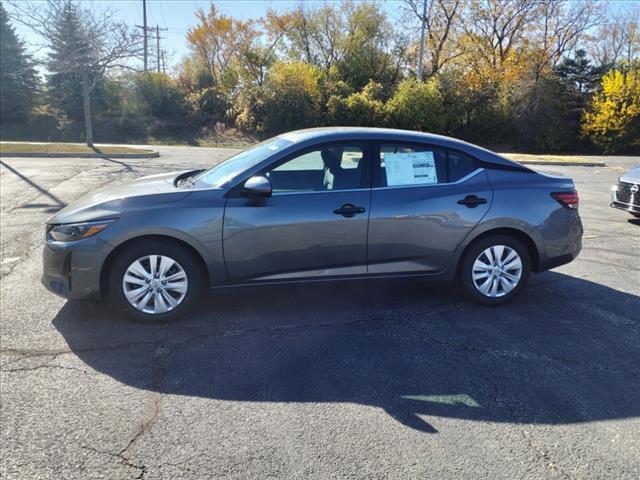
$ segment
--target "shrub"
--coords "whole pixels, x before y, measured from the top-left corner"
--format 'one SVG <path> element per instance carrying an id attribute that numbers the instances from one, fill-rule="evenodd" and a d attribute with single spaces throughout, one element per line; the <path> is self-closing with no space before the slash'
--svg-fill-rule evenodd
<path id="1" fill-rule="evenodd" d="M 320 74 L 316 67 L 300 62 L 276 64 L 270 72 L 265 85 L 264 120 L 258 129 L 266 132 L 273 133 L 319 125 L 321 120 L 321 94 L 319 86 Z"/>
<path id="2" fill-rule="evenodd" d="M 434 78 L 424 82 L 413 79 L 407 79 L 401 82 L 392 96 L 387 103 L 386 108 L 389 123 L 392 127 L 433 132 L 441 132 L 443 128 L 443 120 L 444 116 L 442 98 L 438 80 Z"/>
<path id="3" fill-rule="evenodd" d="M 136 83 L 150 114 L 158 118 L 176 118 L 183 117 L 187 111 L 187 107 L 185 99 L 181 91 L 174 80 L 166 74 L 162 73 L 147 73 L 139 75 L 136 79 Z"/>
<path id="4" fill-rule="evenodd" d="M 382 126 L 384 123 L 384 117 L 385 111 L 383 102 L 380 100 L 382 93 L 382 86 L 376 82 L 370 81 L 361 92 L 354 93 L 346 97 L 332 96 L 329 99 L 327 105 L 327 112 L 328 122 L 333 125 L 368 126 Z"/>
<path id="5" fill-rule="evenodd" d="M 215 87 L 209 87 L 193 93 L 188 96 L 193 112 L 199 114 L 202 119 L 208 119 L 211 123 L 222 122 L 227 122 L 228 112 L 230 105 L 225 96 L 221 93 L 219 89 Z"/>

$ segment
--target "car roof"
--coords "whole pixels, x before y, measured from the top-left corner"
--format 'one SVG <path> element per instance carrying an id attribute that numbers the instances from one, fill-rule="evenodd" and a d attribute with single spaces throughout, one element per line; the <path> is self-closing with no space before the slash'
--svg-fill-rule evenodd
<path id="1" fill-rule="evenodd" d="M 503 157 L 482 147 L 454 138 L 436 134 L 416 131 L 386 128 L 364 127 L 351 127 L 341 126 L 339 127 L 324 127 L 304 129 L 292 131 L 282 134 L 279 137 L 301 146 L 311 145 L 323 141 L 354 140 L 352 139 L 367 140 L 400 141 L 422 143 L 456 149 L 484 161 L 500 164 L 525 168 L 516 162 Z"/>

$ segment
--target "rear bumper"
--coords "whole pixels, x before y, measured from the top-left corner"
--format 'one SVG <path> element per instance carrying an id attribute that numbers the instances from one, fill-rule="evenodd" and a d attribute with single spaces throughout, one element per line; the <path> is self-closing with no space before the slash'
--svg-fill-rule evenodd
<path id="1" fill-rule="evenodd" d="M 539 250 L 539 261 L 535 272 L 542 272 L 569 263 L 577 258 L 582 248 L 583 225 L 578 213 L 567 209 L 563 209 L 556 213 L 561 221 L 555 222 L 554 228 L 550 230 L 542 230 L 546 234 L 543 237 L 543 248 Z"/>
<path id="2" fill-rule="evenodd" d="M 580 253 L 581 247 L 576 250 L 576 251 L 559 256 L 547 258 L 543 260 L 541 260 L 537 270 L 538 273 L 552 269 L 569 263 L 573 261 L 578 255 Z"/>
<path id="3" fill-rule="evenodd" d="M 72 242 L 46 242 L 43 251 L 43 272 L 41 280 L 46 289 L 64 298 L 73 300 L 100 296 L 100 275 L 103 264 L 111 250 L 111 246 L 98 238 L 93 237 L 88 239 Z"/>

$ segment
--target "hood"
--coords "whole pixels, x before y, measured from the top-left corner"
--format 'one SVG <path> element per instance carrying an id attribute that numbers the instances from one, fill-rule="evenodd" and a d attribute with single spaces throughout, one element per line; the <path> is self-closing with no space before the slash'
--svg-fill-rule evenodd
<path id="1" fill-rule="evenodd" d="M 124 211 L 141 209 L 163 203 L 174 202 L 190 194 L 190 190 L 181 190 L 175 186 L 175 178 L 189 172 L 179 171 L 142 177 L 130 182 L 100 189 L 68 205 L 46 222 L 50 224 L 74 223 L 119 217 Z"/>
<path id="2" fill-rule="evenodd" d="M 629 170 L 624 174 L 620 176 L 619 180 L 624 182 L 631 183 L 640 184 L 640 165 L 636 165 Z"/>

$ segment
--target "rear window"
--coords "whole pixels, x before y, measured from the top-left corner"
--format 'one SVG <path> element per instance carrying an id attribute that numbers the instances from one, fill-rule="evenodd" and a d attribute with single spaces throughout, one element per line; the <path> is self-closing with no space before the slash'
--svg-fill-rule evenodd
<path id="1" fill-rule="evenodd" d="M 475 163 L 472 158 L 466 156 L 456 152 L 448 151 L 448 162 L 449 182 L 455 182 L 468 175 L 475 169 Z"/>

